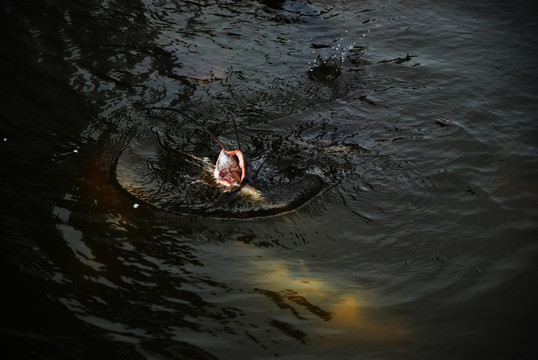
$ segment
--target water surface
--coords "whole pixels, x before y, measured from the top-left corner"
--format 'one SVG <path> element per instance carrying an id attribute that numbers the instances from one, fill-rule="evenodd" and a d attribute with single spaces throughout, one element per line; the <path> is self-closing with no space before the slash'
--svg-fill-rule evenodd
<path id="1" fill-rule="evenodd" d="M 537 137 L 536 12 L 528 2 L 322 2 L 152 1 L 6 2 L 2 6 L 2 127 L 2 261 L 5 278 L 2 331 L 9 358 L 251 359 L 458 358 L 534 358 L 537 289 Z M 250 203 L 239 196 L 221 206 L 216 214 L 207 211 L 228 195 L 204 182 L 201 168 L 149 141 L 153 133 L 166 134 L 169 146 L 215 162 L 220 149 L 204 131 L 174 111 L 155 111 L 150 107 L 174 107 L 195 116 L 227 146 L 238 145 L 230 117 L 237 122 L 242 151 L 257 165 L 267 157 L 267 168 L 260 171 L 260 186 L 282 201 L 276 211 L 262 212 L 264 204 Z M 308 75 L 319 56 L 341 65 L 341 74 L 325 82 Z"/>

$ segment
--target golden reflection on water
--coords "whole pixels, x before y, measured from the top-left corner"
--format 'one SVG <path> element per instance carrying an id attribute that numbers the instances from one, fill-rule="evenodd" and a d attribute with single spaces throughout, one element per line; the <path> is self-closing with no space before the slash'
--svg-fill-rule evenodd
<path id="1" fill-rule="evenodd" d="M 366 290 L 351 282 L 339 273 L 322 273 L 317 270 L 311 270 L 306 262 L 302 260 L 293 261 L 275 257 L 274 252 L 239 241 L 234 241 L 228 250 L 235 254 L 240 254 L 239 267 L 235 269 L 254 291 L 267 299 L 268 323 L 272 326 L 288 336 L 302 343 L 325 349 L 339 347 L 363 349 L 374 348 L 392 348 L 403 347 L 411 341 L 404 322 L 376 303 L 375 290 Z M 131 202 L 112 185 L 95 162 L 89 161 L 83 173 L 88 185 L 87 193 L 95 195 L 94 199 L 99 199 L 98 208 L 119 210 L 121 218 L 116 220 L 117 224 L 130 224 L 136 212 L 138 216 L 143 209 L 134 209 Z M 229 268 L 231 259 L 227 258 L 225 266 Z"/>
<path id="2" fill-rule="evenodd" d="M 375 291 L 360 289 L 335 274 L 318 274 L 310 271 L 304 262 L 299 260 L 297 264 L 274 258 L 270 258 L 259 249 L 255 249 L 245 244 L 241 244 L 241 251 L 253 251 L 259 255 L 250 267 L 255 283 L 255 291 L 264 296 L 270 301 L 268 310 L 272 318 L 269 323 L 291 337 L 303 343 L 307 343 L 322 348 L 342 347 L 359 348 L 386 348 L 403 347 L 410 341 L 404 323 L 389 311 L 382 311 L 380 306 L 376 306 Z"/>

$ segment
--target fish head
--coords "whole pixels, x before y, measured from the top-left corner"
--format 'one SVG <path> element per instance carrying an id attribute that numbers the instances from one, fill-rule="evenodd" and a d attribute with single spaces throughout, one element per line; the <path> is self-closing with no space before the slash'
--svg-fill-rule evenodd
<path id="1" fill-rule="evenodd" d="M 231 187 L 236 186 L 240 186 L 244 180 L 246 175 L 246 162 L 244 156 L 240 150 L 236 150 L 228 151 L 223 149 L 220 153 L 215 166 L 214 175 L 216 182 L 220 185 Z"/>

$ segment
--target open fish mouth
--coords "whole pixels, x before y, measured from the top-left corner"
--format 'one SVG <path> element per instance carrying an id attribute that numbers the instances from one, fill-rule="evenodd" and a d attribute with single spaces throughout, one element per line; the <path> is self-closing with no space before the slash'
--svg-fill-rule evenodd
<path id="1" fill-rule="evenodd" d="M 223 191 L 216 183 L 212 173 L 185 162 L 159 142 L 154 134 L 148 133 L 145 137 L 132 140 L 129 145 L 118 150 L 115 161 L 112 165 L 110 174 L 113 181 L 138 202 L 166 212 L 226 218 L 245 218 L 277 215 L 295 210 L 315 198 L 327 188 L 328 184 L 319 176 L 307 173 L 296 176 L 288 175 L 276 166 L 269 163 L 265 164 L 263 171 L 252 184 L 245 184 L 232 193 Z M 260 159 L 252 161 L 253 167 L 261 163 Z"/>

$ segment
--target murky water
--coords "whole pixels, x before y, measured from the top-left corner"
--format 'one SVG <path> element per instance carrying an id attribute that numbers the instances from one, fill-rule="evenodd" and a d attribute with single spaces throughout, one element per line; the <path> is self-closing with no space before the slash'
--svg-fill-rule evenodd
<path id="1" fill-rule="evenodd" d="M 534 358 L 536 337 L 538 188 L 537 129 L 537 15 L 530 2 L 390 2 L 210 1 L 8 1 L 2 3 L 2 183 L 2 260 L 4 280 L 1 332 L 8 343 L 7 358 L 251 359 L 462 358 Z M 252 186 L 261 192 L 259 198 L 225 192 L 212 184 L 209 175 L 184 152 L 214 163 L 221 149 L 204 130 L 178 113 L 154 108 L 170 107 L 193 115 L 228 147 L 237 149 L 237 138 L 253 170 L 266 160 Z M 329 58 L 324 72 L 312 68 Z M 231 119 L 238 124 L 237 137 Z"/>

